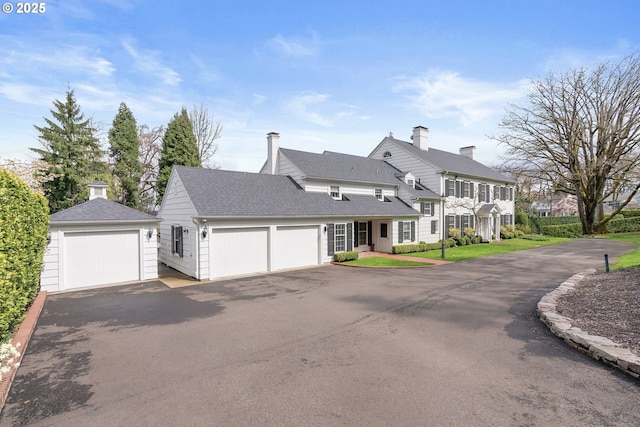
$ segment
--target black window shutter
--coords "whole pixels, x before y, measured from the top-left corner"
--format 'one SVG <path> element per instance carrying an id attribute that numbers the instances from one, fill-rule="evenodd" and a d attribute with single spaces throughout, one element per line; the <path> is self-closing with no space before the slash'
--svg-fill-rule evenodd
<path id="1" fill-rule="evenodd" d="M 328 245 L 328 255 L 330 256 L 334 255 L 334 224 L 327 224 Z"/>
<path id="2" fill-rule="evenodd" d="M 475 219 L 475 218 L 472 214 L 470 217 L 470 226 L 471 228 L 475 228 L 475 223 L 474 225 Z"/>
<path id="3" fill-rule="evenodd" d="M 474 184 L 472 181 L 470 184 L 470 198 L 474 198 L 475 196 L 474 188 Z"/>
<path id="4" fill-rule="evenodd" d="M 461 215 L 456 215 L 455 218 L 455 227 L 456 229 L 460 229 L 461 227 Z"/>
<path id="5" fill-rule="evenodd" d="M 433 202 L 431 202 L 430 205 L 431 216 L 435 216 L 435 203 Z"/>
<path id="6" fill-rule="evenodd" d="M 512 201 L 514 200 L 514 192 L 513 188 L 509 188 L 509 200 Z"/>
<path id="7" fill-rule="evenodd" d="M 347 242 L 347 251 L 352 251 L 353 249 L 353 224 L 351 223 L 347 223 L 347 234 L 346 238 Z"/>
<path id="8" fill-rule="evenodd" d="M 416 224 L 415 221 L 411 221 L 411 241 L 415 241 L 415 232 L 416 232 L 415 228 Z"/>
<path id="9" fill-rule="evenodd" d="M 398 241 L 399 243 L 403 243 L 403 222 L 401 221 L 399 221 L 398 226 L 398 230 L 399 232 L 398 237 Z"/>
<path id="10" fill-rule="evenodd" d="M 425 214 L 425 202 L 420 202 L 420 212 L 423 214 Z"/>
<path id="11" fill-rule="evenodd" d="M 461 197 L 461 181 L 456 180 L 455 183 L 455 197 Z"/>
<path id="12" fill-rule="evenodd" d="M 178 240 L 178 253 L 180 257 L 183 257 L 183 227 L 179 227 L 177 228 Z"/>
<path id="13" fill-rule="evenodd" d="M 367 223 L 367 227 L 368 245 L 371 246 L 373 242 L 372 239 L 372 221 L 368 221 Z"/>
<path id="14" fill-rule="evenodd" d="M 445 190 L 444 192 L 445 196 L 450 196 L 449 191 L 449 179 L 445 179 Z"/>
<path id="15" fill-rule="evenodd" d="M 354 228 L 355 232 L 353 242 L 354 240 L 354 247 L 360 246 L 359 245 L 359 223 L 356 221 L 354 221 Z"/>

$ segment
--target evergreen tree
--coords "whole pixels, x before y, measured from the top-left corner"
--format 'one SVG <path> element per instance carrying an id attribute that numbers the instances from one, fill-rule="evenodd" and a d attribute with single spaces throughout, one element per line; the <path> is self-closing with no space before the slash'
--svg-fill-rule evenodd
<path id="1" fill-rule="evenodd" d="M 43 184 L 44 194 L 48 200 L 51 213 L 68 208 L 88 199 L 88 189 L 87 184 L 96 180 L 104 179 L 109 167 L 102 159 L 103 154 L 90 119 L 86 119 L 75 99 L 73 90 L 67 90 L 66 95 L 66 102 L 55 100 L 54 105 L 55 109 L 50 110 L 54 120 L 45 118 L 46 126 L 34 126 L 39 134 L 38 138 L 43 148 L 31 148 L 47 166 L 37 171 L 38 175 L 46 180 Z"/>
<path id="2" fill-rule="evenodd" d="M 198 148 L 191 122 L 188 115 L 187 111 L 184 107 L 179 114 L 175 114 L 173 118 L 169 123 L 162 141 L 162 150 L 159 161 L 159 173 L 157 183 L 157 188 L 158 196 L 157 203 L 160 205 L 171 171 L 173 165 L 180 165 L 196 167 L 200 167 L 201 165 Z"/>
<path id="3" fill-rule="evenodd" d="M 127 206 L 134 208 L 138 208 L 138 188 L 140 181 L 142 170 L 140 159 L 137 125 L 134 116 L 125 103 L 121 103 L 118 112 L 113 121 L 112 127 L 109 131 L 108 135 L 110 147 L 109 152 L 115 163 L 113 173 L 119 181 L 121 189 L 120 193 L 117 197 L 117 201 Z"/>

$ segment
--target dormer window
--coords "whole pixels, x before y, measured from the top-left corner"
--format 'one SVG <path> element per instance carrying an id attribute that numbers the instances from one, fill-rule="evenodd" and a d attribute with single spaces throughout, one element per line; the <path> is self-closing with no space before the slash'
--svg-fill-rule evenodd
<path id="1" fill-rule="evenodd" d="M 330 186 L 330 194 L 333 199 L 337 200 L 341 199 L 340 189 L 339 186 Z"/>
<path id="2" fill-rule="evenodd" d="M 383 158 L 388 158 L 392 157 L 392 155 L 390 151 L 385 151 L 383 155 Z"/>
<path id="3" fill-rule="evenodd" d="M 408 183 L 406 184 L 412 187 L 415 188 L 415 181 L 412 179 L 407 179 L 406 183 Z"/>
<path id="4" fill-rule="evenodd" d="M 378 200 L 382 201 L 383 200 L 382 189 L 375 189 L 375 196 Z"/>

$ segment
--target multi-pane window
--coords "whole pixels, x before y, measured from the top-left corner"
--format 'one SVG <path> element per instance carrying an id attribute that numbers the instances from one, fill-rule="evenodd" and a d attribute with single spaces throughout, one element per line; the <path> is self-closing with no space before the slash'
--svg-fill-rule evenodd
<path id="1" fill-rule="evenodd" d="M 382 189 L 375 189 L 374 192 L 375 192 L 375 196 L 378 200 L 382 201 L 383 200 Z"/>
<path id="2" fill-rule="evenodd" d="M 421 202 L 421 213 L 425 215 L 435 216 L 434 215 L 434 208 L 435 204 L 432 202 Z"/>
<path id="3" fill-rule="evenodd" d="M 411 241 L 411 222 L 407 221 L 403 222 L 403 241 Z"/>
<path id="4" fill-rule="evenodd" d="M 455 194 L 455 180 L 447 180 L 447 195 L 450 196 L 454 196 Z"/>
<path id="5" fill-rule="evenodd" d="M 449 232 L 448 230 L 454 228 L 455 228 L 455 215 L 447 215 L 446 220 L 446 231 L 447 237 Z"/>
<path id="6" fill-rule="evenodd" d="M 331 197 L 335 199 L 339 199 L 340 197 L 340 190 L 339 186 L 330 186 L 330 193 Z"/>
<path id="7" fill-rule="evenodd" d="M 368 245 L 367 244 L 367 223 L 365 222 L 361 222 L 359 223 L 358 224 L 358 246 Z"/>
<path id="8" fill-rule="evenodd" d="M 470 216 L 467 214 L 463 215 L 462 214 L 462 218 L 461 227 L 463 231 L 466 228 L 470 227 Z"/>
<path id="9" fill-rule="evenodd" d="M 431 223 L 431 234 L 437 234 L 438 232 L 438 221 L 436 220 L 432 220 Z"/>
<path id="10" fill-rule="evenodd" d="M 470 183 L 468 182 L 464 182 L 463 185 L 462 197 L 470 197 Z"/>
<path id="11" fill-rule="evenodd" d="M 181 257 L 183 256 L 183 226 L 171 226 L 172 246 L 172 254 L 176 254 Z"/>
<path id="12" fill-rule="evenodd" d="M 479 201 L 484 202 L 486 199 L 487 186 L 484 184 L 479 184 L 478 189 L 478 197 Z"/>
<path id="13" fill-rule="evenodd" d="M 335 252 L 344 252 L 346 249 L 346 224 L 335 224 Z"/>

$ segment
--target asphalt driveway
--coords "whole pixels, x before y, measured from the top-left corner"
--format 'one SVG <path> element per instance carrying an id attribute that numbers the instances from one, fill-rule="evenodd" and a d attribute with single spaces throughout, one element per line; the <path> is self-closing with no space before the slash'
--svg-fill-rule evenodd
<path id="1" fill-rule="evenodd" d="M 604 252 L 614 258 L 631 248 L 627 244 L 602 240 L 576 240 L 565 244 L 434 267 L 411 269 L 378 270 L 328 266 L 274 275 L 171 289 L 157 282 L 50 295 L 0 417 L 0 425 L 100 426 L 275 425 L 397 426 L 406 425 L 567 426 L 640 425 L 640 382 L 588 358 L 553 336 L 534 314 L 539 298 L 578 271 L 603 265 Z"/>

